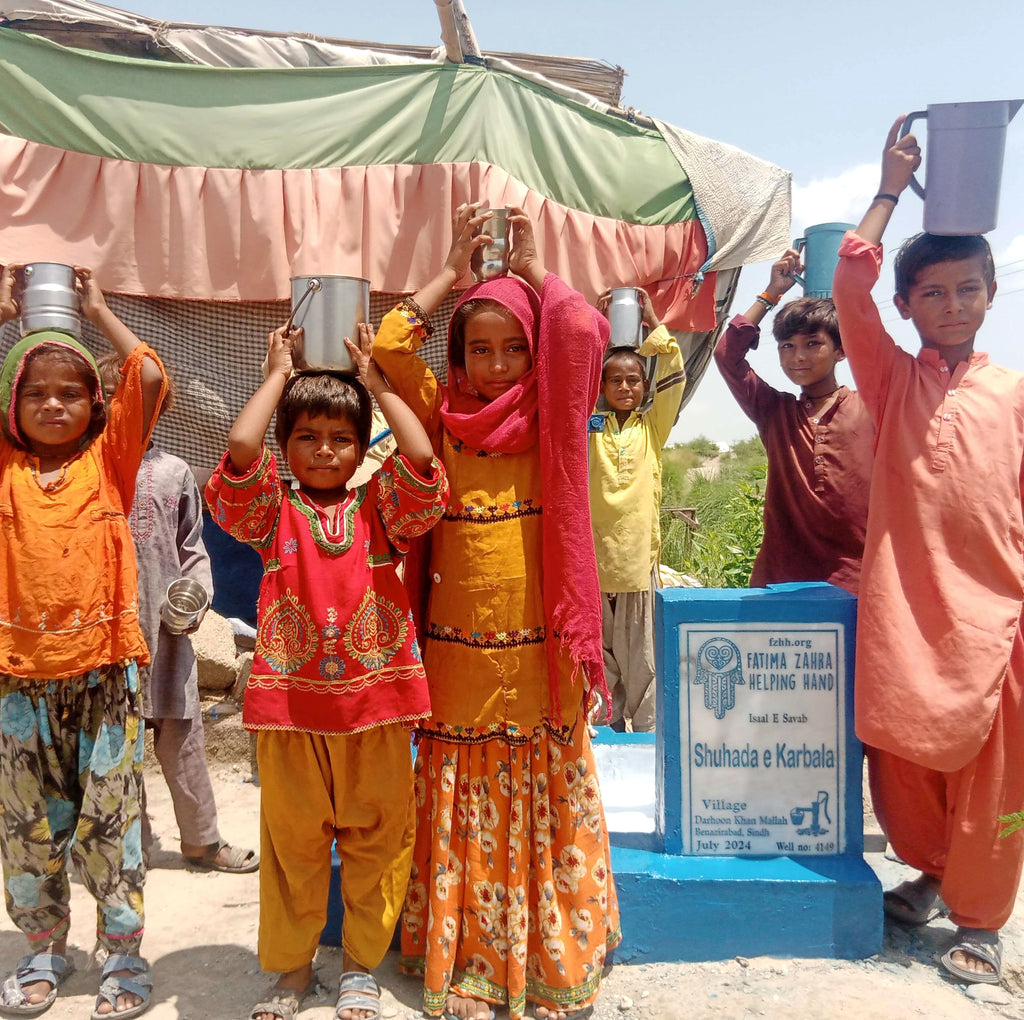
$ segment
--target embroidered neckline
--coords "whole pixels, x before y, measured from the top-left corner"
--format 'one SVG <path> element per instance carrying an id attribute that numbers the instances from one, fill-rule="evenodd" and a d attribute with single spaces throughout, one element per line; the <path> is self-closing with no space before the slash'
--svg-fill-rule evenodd
<path id="1" fill-rule="evenodd" d="M 299 490 L 289 489 L 287 493 L 288 502 L 307 519 L 311 535 L 316 545 L 331 555 L 339 555 L 347 551 L 352 545 L 354 533 L 353 527 L 355 516 L 366 495 L 365 486 L 361 486 L 351 492 L 348 503 L 343 507 L 339 524 L 340 536 L 336 541 L 325 532 L 320 515 L 314 506 L 305 499 Z"/>

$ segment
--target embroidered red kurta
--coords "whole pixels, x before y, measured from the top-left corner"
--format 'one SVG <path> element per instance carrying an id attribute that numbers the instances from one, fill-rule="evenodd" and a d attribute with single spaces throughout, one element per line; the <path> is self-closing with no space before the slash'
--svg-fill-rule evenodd
<path id="1" fill-rule="evenodd" d="M 207 485 L 206 494 L 216 522 L 233 536 L 255 548 L 265 563 L 258 604 L 258 632 L 252 670 L 247 687 L 242 721 L 247 729 L 296 730 L 319 733 L 354 733 L 382 723 L 415 721 L 430 715 L 427 686 L 408 599 L 395 569 L 411 539 L 425 533 L 443 514 L 448 488 L 444 470 L 435 458 L 430 479 L 418 476 L 402 456 L 390 457 L 366 484 L 353 489 L 331 517 L 279 478 L 275 458 L 265 449 L 261 458 L 244 476 L 233 475 L 226 455 Z"/>

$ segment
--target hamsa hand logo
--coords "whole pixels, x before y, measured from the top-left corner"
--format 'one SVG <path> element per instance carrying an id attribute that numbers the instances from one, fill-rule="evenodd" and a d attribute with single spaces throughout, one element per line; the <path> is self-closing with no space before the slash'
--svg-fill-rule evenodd
<path id="1" fill-rule="evenodd" d="M 704 685 L 704 706 L 714 712 L 716 719 L 722 719 L 727 711 L 735 706 L 735 685 L 744 683 L 741 664 L 741 655 L 738 646 L 727 638 L 718 636 L 705 641 L 698 651 L 696 659 L 696 670 L 693 683 Z"/>

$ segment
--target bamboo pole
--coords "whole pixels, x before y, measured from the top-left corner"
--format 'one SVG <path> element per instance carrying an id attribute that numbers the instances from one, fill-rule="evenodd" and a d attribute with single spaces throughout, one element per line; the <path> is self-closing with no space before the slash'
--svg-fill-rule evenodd
<path id="1" fill-rule="evenodd" d="M 434 0 L 437 9 L 441 27 L 441 36 L 448 61 L 455 63 L 463 63 L 463 53 L 452 0 Z"/>

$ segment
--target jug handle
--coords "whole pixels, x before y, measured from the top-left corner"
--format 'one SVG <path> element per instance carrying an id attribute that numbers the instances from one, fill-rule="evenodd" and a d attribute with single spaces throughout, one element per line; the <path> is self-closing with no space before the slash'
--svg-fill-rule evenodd
<path id="1" fill-rule="evenodd" d="M 793 240 L 792 248 L 797 251 L 798 255 L 801 255 L 806 245 L 806 237 L 802 237 Z M 805 279 L 797 273 L 792 273 L 792 279 L 806 290 L 806 286 Z"/>
<path id="2" fill-rule="evenodd" d="M 912 124 L 915 119 L 927 118 L 927 111 L 916 111 L 907 115 L 901 127 L 899 137 L 902 138 L 909 133 Z M 918 181 L 915 175 L 912 175 L 909 182 L 911 188 L 921 199 L 925 199 L 925 189 Z"/>

